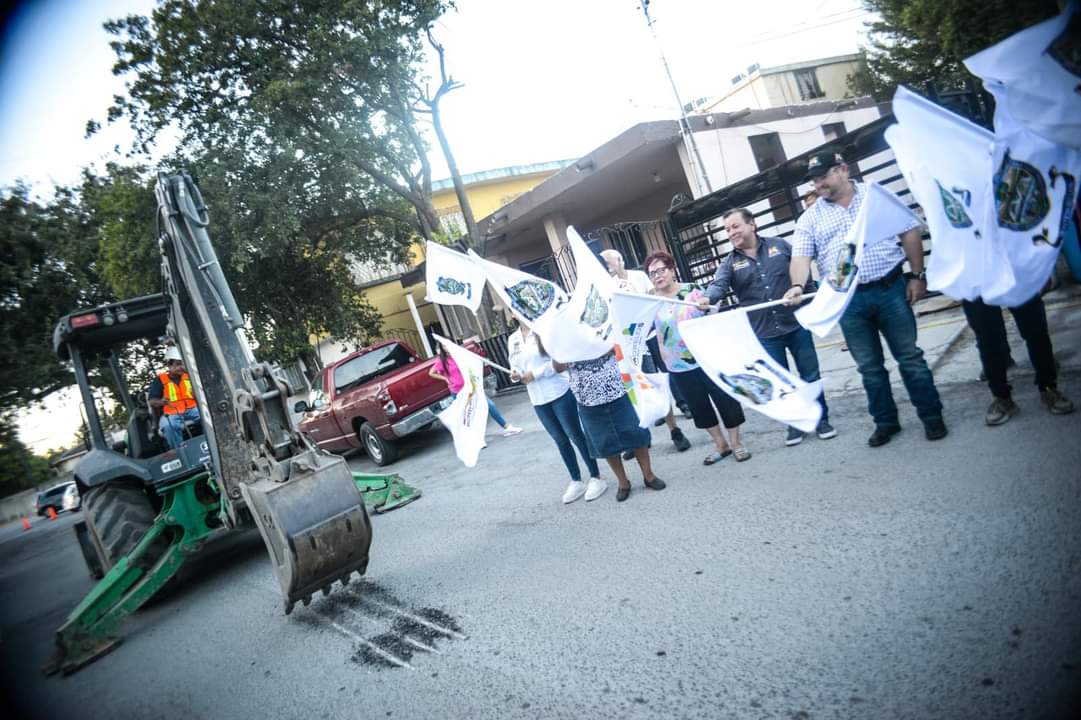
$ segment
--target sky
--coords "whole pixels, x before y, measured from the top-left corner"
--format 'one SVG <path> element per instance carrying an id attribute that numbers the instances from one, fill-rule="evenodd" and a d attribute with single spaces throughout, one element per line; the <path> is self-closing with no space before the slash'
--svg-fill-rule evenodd
<path id="1" fill-rule="evenodd" d="M 456 0 L 457 7 L 437 22 L 434 35 L 445 48 L 449 75 L 465 85 L 442 99 L 443 122 L 462 173 L 581 157 L 640 121 L 677 118 L 679 110 L 659 55 L 663 49 L 683 102 L 724 92 L 735 75 L 756 63 L 766 67 L 858 51 L 865 23 L 871 19 L 858 0 L 764 0 L 742 3 L 707 0 L 651 0 L 650 11 L 660 46 L 654 40 L 638 0 Z M 123 80 L 110 73 L 115 57 L 101 23 L 133 13 L 149 14 L 154 0 L 40 0 L 21 4 L 8 17 L 0 41 L 0 188 L 22 180 L 46 195 L 53 184 L 76 184 L 82 167 L 120 158 L 113 148 L 127 149 L 131 135 L 123 124 L 108 125 L 104 119 L 113 95 L 123 92 Z M 51 410 L 25 414 L 20 425 L 23 441 L 40 451 L 66 444 L 80 423 L 71 398 L 53 400 Z M 446 164 L 432 136 L 433 180 L 447 177 Z M 84 138 L 86 122 L 100 120 L 104 129 L 90 139 Z M 438 68 L 433 57 L 426 67 L 435 87 Z"/>

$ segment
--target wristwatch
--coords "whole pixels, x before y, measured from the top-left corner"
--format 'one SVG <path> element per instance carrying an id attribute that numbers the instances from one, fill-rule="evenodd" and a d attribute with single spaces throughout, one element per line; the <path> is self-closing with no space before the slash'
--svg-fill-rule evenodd
<path id="1" fill-rule="evenodd" d="M 912 279 L 926 281 L 926 271 L 922 271 L 918 272 L 909 272 L 909 279 Z"/>

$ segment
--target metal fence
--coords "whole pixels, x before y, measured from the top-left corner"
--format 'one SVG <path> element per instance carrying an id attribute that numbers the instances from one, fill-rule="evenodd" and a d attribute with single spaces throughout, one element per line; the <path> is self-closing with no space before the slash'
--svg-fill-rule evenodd
<path id="1" fill-rule="evenodd" d="M 669 242 L 681 276 L 686 281 L 708 283 L 721 260 L 731 252 L 731 245 L 723 228 L 723 214 L 730 210 L 743 207 L 752 212 L 760 235 L 787 238 L 793 233 L 796 221 L 804 209 L 802 200 L 814 187 L 805 179 L 807 162 L 813 154 L 826 150 L 840 152 L 846 159 L 852 177 L 865 182 L 877 182 L 895 193 L 918 214 L 922 213 L 902 177 L 891 150 L 884 140 L 885 129 L 896 120 L 891 113 L 853 131 L 753 176 L 695 200 L 676 205 L 668 214 Z M 965 89 L 947 92 L 936 92 L 933 85 L 924 89 L 932 99 L 982 125 L 989 126 L 992 108 L 989 97 L 971 84 Z M 930 238 L 924 232 L 924 254 L 930 253 Z"/>
<path id="2" fill-rule="evenodd" d="M 509 336 L 514 331 L 508 331 L 479 341 L 489 360 L 509 368 L 508 343 Z M 496 378 L 497 384 L 497 392 L 506 390 L 512 387 L 523 387 L 519 384 L 514 383 L 506 373 L 493 368 L 492 371 Z"/>

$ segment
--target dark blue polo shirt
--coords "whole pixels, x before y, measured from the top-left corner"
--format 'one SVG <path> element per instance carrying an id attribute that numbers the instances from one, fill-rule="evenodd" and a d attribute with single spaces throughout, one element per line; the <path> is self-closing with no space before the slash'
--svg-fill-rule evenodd
<path id="1" fill-rule="evenodd" d="M 764 302 L 781 299 L 790 286 L 789 267 L 791 256 L 791 247 L 787 241 L 777 238 L 759 238 L 756 258 L 752 258 L 738 250 L 733 250 L 722 262 L 706 291 L 711 303 L 715 303 L 731 291 L 737 296 L 740 306 L 748 306 Z M 783 305 L 750 312 L 748 316 L 755 334 L 760 338 L 771 338 L 792 332 L 802 327 L 794 317 L 793 308 Z"/>

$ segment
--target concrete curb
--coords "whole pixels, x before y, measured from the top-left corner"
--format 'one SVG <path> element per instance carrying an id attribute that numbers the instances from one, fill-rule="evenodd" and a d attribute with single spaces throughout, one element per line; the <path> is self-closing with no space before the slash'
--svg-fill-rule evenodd
<path id="1" fill-rule="evenodd" d="M 957 329 L 949 339 L 945 342 L 945 348 L 934 361 L 930 364 L 930 368 L 933 374 L 938 369 L 959 345 L 969 327 L 967 323 L 962 321 Z"/>

